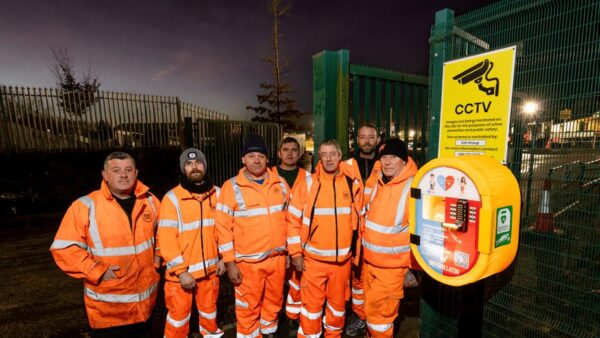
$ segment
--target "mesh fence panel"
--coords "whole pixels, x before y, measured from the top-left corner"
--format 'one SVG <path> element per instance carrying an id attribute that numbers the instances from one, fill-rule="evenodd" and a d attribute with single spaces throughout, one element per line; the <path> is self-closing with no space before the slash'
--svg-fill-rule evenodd
<path id="1" fill-rule="evenodd" d="M 509 166 L 519 181 L 523 202 L 519 253 L 515 263 L 502 278 L 492 278 L 486 281 L 486 295 L 491 298 L 484 308 L 483 337 L 600 337 L 600 53 L 600 1 L 517 1 L 500 2 L 455 18 L 453 31 L 442 39 L 451 52 L 449 60 L 512 45 L 518 45 L 514 84 L 509 149 Z M 524 115 L 522 106 L 530 100 L 539 103 L 539 109 L 532 115 Z M 500 288 L 509 279 L 508 285 Z"/>

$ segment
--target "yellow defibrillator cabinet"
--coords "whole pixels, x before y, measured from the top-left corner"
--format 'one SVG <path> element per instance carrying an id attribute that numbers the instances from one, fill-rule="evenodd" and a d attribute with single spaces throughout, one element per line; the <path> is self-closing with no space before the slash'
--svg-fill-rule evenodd
<path id="1" fill-rule="evenodd" d="M 417 172 L 411 188 L 410 219 L 411 249 L 416 259 L 425 272 L 439 282 L 453 286 L 460 286 L 472 283 L 503 270 L 512 262 L 516 255 L 518 244 L 520 209 L 520 192 L 518 184 L 510 170 L 491 157 L 480 155 L 469 155 L 451 158 L 440 158 L 430 161 Z"/>

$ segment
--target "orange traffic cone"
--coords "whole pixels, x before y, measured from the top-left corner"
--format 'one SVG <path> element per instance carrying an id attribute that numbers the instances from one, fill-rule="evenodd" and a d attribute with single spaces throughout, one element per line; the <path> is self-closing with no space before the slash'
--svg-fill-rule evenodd
<path id="1" fill-rule="evenodd" d="M 540 200 L 540 204 L 538 210 L 534 227 L 536 231 L 545 233 L 554 231 L 554 219 L 553 215 L 551 211 L 550 200 L 550 195 L 551 183 L 550 179 L 546 178 L 543 183 L 543 189 L 541 193 Z"/>

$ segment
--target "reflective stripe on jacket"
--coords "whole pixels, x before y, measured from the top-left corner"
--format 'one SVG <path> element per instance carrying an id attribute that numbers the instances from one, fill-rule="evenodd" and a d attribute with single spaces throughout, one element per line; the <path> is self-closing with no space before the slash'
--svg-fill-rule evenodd
<path id="1" fill-rule="evenodd" d="M 379 267 L 388 268 L 408 267 L 410 262 L 410 239 L 408 229 L 408 209 L 410 194 L 410 186 L 417 170 L 416 163 L 409 157 L 406 165 L 396 177 L 385 184 L 381 178 L 382 172 L 378 174 L 377 183 L 373 190 L 372 195 L 366 207 L 366 216 L 362 228 L 362 244 L 364 252 L 364 258 L 368 263 Z"/>
<path id="2" fill-rule="evenodd" d="M 340 173 L 334 176 L 326 174 L 319 163 L 315 174 L 303 184 L 297 186 L 292 192 L 292 198 L 288 211 L 288 249 L 291 256 L 296 256 L 302 253 L 317 260 L 333 262 L 344 262 L 351 254 L 353 233 L 358 227 L 362 205 L 362 191 L 363 187 L 355 160 L 351 159 L 340 163 Z"/>
<path id="3" fill-rule="evenodd" d="M 300 167 L 298 167 L 298 173 L 295 181 L 292 187 L 290 187 L 290 191 L 293 191 L 295 187 L 305 181 L 306 181 L 307 178 L 311 176 L 311 174 L 306 170 Z M 274 166 L 270 168 L 274 173 L 278 173 L 277 166 Z M 285 181 L 285 179 L 284 178 L 280 176 L 283 181 Z"/>
<path id="4" fill-rule="evenodd" d="M 100 189 L 78 199 L 68 209 L 63 219 L 50 249 L 58 267 L 70 276 L 84 280 L 84 299 L 91 328 L 103 328 L 147 321 L 155 304 L 159 276 L 154 266 L 155 230 L 158 216 L 156 212 L 160 207 L 159 201 L 149 193 L 149 188 L 138 180 L 135 187 L 135 202 L 131 218 L 133 223 L 131 226 L 127 216 L 119 204 L 113 197 L 104 181 Z M 110 265 L 119 266 L 119 270 L 114 271 L 117 279 L 101 282 L 101 278 Z"/>
<path id="5" fill-rule="evenodd" d="M 286 252 L 286 228 L 285 213 L 289 197 L 289 188 L 283 179 L 274 171 L 267 169 L 267 175 L 262 185 L 251 182 L 244 174 L 245 168 L 242 168 L 238 175 L 225 182 L 221 189 L 216 211 L 217 235 L 219 250 L 225 262 L 238 261 L 254 262 L 263 260 L 271 256 L 283 254 Z"/>
<path id="6" fill-rule="evenodd" d="M 376 190 L 378 181 L 381 175 L 381 164 L 378 159 L 374 164 L 371 174 L 366 180 L 364 184 L 363 203 L 363 207 L 362 214 L 366 213 L 366 205 L 372 200 L 371 198 L 375 195 L 373 194 Z"/>
<path id="7" fill-rule="evenodd" d="M 220 190 L 217 186 L 202 194 L 191 193 L 179 185 L 167 193 L 163 199 L 161 206 L 158 235 L 158 241 L 161 247 L 161 254 L 167 265 L 166 276 L 167 280 L 178 282 L 178 274 L 187 271 L 196 279 L 204 277 L 216 270 L 218 260 L 217 245 L 215 231 L 215 211 Z"/>
<path id="8" fill-rule="evenodd" d="M 312 175 L 306 170 L 302 168 L 298 168 L 299 170 L 297 177 L 293 185 L 290 190 L 290 195 L 289 199 L 291 200 L 293 197 L 293 193 L 294 189 L 300 185 L 307 184 L 309 187 L 312 182 Z M 287 242 L 288 245 L 293 244 L 300 244 L 300 235 L 290 237 L 288 233 Z M 277 166 L 272 167 L 273 172 L 277 172 Z M 284 181 L 283 177 L 280 176 L 281 180 Z"/>

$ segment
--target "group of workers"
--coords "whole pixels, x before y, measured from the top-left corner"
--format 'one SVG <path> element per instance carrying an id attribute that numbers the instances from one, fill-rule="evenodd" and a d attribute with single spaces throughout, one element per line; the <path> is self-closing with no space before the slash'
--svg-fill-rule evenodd
<path id="1" fill-rule="evenodd" d="M 128 153 L 114 152 L 105 159 L 100 189 L 76 200 L 67 210 L 50 249 L 59 268 L 72 277 L 83 279 L 85 303 L 92 337 L 150 337 L 151 316 L 156 300 L 160 277 L 157 270 L 166 264 L 164 289 L 167 312 L 164 337 L 187 337 L 193 301 L 198 309 L 199 331 L 202 336 L 218 338 L 224 333 L 216 324 L 219 276 L 226 272 L 234 287 L 238 338 L 272 336 L 277 331 L 280 310 L 285 303 L 285 312 L 291 321 L 298 320 L 297 337 L 341 336 L 345 327 L 347 335 L 355 335 L 366 326 L 367 334 L 373 337 L 391 337 L 405 283 L 412 283 L 407 212 L 411 181 L 417 169 L 403 141 L 394 138 L 381 143 L 375 125 L 366 124 L 359 127 L 358 142 L 360 151 L 357 157 L 343 161 L 339 144 L 333 140 L 324 141 L 317 147 L 319 160 L 312 175 L 299 167 L 300 147 L 294 137 L 283 138 L 278 149 L 279 165 L 268 168 L 268 150 L 263 138 L 252 134 L 245 139 L 242 152 L 242 170 L 218 188 L 209 179 L 207 158 L 199 149 L 184 149 L 178 161 L 182 173 L 177 184 L 160 202 L 138 178 L 135 161 Z M 345 326 L 346 304 L 351 297 L 353 314 Z"/>

